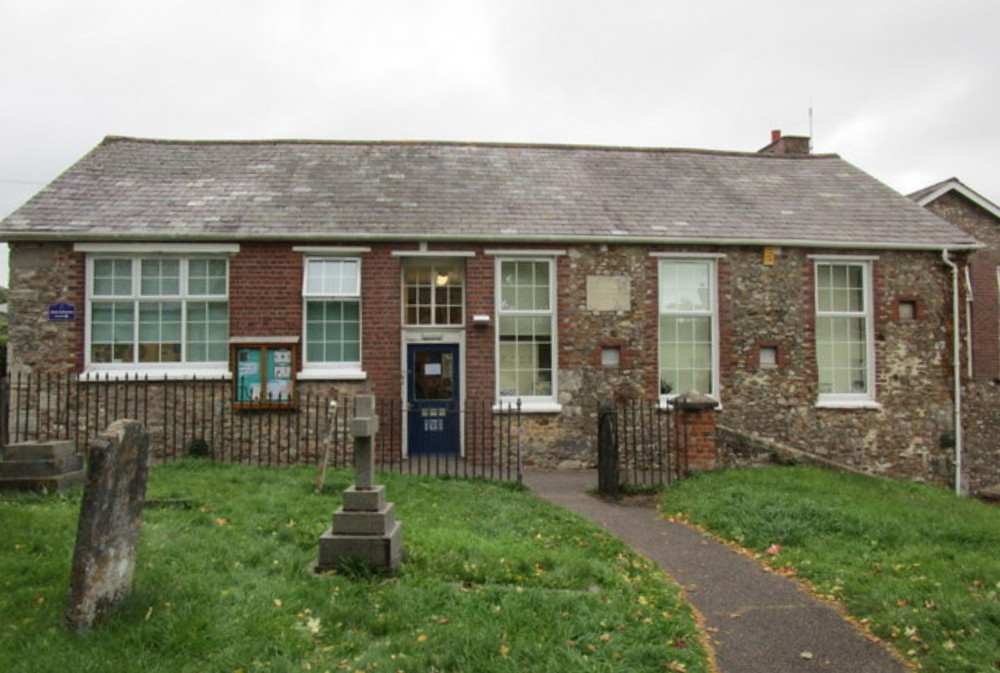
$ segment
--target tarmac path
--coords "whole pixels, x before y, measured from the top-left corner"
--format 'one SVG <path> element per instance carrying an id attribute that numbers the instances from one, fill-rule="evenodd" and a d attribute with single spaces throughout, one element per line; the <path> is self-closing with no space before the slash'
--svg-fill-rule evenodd
<path id="1" fill-rule="evenodd" d="M 722 673 L 796 673 L 814 671 L 845 673 L 903 673 L 908 670 L 885 646 L 869 638 L 843 616 L 837 606 L 812 596 L 793 580 L 767 571 L 759 564 L 689 526 L 661 518 L 655 508 L 615 504 L 588 494 L 597 484 L 596 471 L 590 470 L 525 471 L 524 484 L 535 494 L 591 520 L 658 565 L 681 586 L 689 603 L 699 612 L 715 652 L 717 666 Z"/>

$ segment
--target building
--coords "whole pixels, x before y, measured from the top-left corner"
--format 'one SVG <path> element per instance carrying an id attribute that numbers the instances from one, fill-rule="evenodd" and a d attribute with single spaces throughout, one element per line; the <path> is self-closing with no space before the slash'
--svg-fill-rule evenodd
<path id="1" fill-rule="evenodd" d="M 436 414 L 439 404 L 520 404 L 523 412 L 522 443 L 531 461 L 594 460 L 594 421 L 600 400 L 657 399 L 667 414 L 673 397 L 695 389 L 720 401 L 717 420 L 730 437 L 776 442 L 873 473 L 946 482 L 953 478 L 950 437 L 955 437 L 953 292 L 977 241 L 835 155 L 810 155 L 808 139 L 773 135 L 771 145 L 756 153 L 600 147 L 414 142 L 185 142 L 110 137 L 0 224 L 0 237 L 11 245 L 12 371 L 71 371 L 86 379 L 132 375 L 229 378 L 242 402 L 283 401 L 306 389 L 343 394 L 364 391 L 424 410 L 422 422 L 407 427 L 404 452 L 462 451 L 462 435 Z"/>
<path id="2" fill-rule="evenodd" d="M 982 492 L 985 487 L 1000 498 L 1000 444 L 997 440 L 997 430 L 1000 426 L 1000 310 L 1000 207 L 954 177 L 920 190 L 909 197 L 920 205 L 981 241 L 986 246 L 971 255 L 964 280 L 968 288 L 963 309 L 965 320 L 970 327 L 965 334 L 968 357 L 962 412 L 965 435 L 964 458 L 973 491 Z"/>

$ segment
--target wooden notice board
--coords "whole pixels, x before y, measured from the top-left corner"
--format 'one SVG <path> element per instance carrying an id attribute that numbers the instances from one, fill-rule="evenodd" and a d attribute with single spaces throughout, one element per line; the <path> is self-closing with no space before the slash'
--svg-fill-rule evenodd
<path id="1" fill-rule="evenodd" d="M 296 404 L 295 376 L 298 362 L 298 339 L 271 338 L 254 340 L 246 339 L 231 340 L 231 369 L 233 376 L 233 406 L 239 408 L 293 408 Z"/>

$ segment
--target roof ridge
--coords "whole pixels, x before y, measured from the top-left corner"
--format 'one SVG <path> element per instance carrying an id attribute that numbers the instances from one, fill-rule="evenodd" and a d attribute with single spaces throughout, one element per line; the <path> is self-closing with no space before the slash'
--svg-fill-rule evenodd
<path id="1" fill-rule="evenodd" d="M 121 142 L 170 145 L 227 145 L 240 146 L 293 145 L 372 146 L 390 147 L 394 146 L 461 147 L 478 147 L 500 149 L 531 149 L 569 151 L 583 150 L 589 151 L 713 155 L 769 159 L 821 159 L 840 158 L 839 154 L 831 153 L 803 155 L 767 155 L 752 151 L 717 150 L 701 148 L 651 147 L 619 145 L 485 141 L 424 140 L 372 140 L 281 138 L 263 139 L 177 139 L 137 137 L 118 135 L 108 135 L 103 139 L 102 144 Z"/>

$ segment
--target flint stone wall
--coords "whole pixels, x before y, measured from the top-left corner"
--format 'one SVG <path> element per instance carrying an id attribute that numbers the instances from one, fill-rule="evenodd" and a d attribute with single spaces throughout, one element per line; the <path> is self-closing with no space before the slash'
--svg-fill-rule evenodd
<path id="1" fill-rule="evenodd" d="M 814 306 L 814 262 L 810 254 L 830 254 L 830 250 L 777 249 L 774 264 L 765 264 L 761 247 L 664 247 L 629 245 L 572 245 L 556 259 L 558 322 L 558 413 L 524 414 L 521 420 L 521 449 L 525 465 L 553 466 L 568 460 L 595 465 L 597 414 L 600 402 L 657 399 L 658 261 L 651 253 L 708 253 L 718 255 L 721 408 L 717 424 L 782 443 L 870 473 L 949 484 L 951 480 L 952 413 L 950 276 L 938 252 L 836 251 L 872 258 L 877 409 L 818 409 Z M 16 366 L 35 371 L 78 371 L 82 366 L 84 312 L 83 257 L 64 244 L 12 246 L 12 346 Z M 363 266 L 365 382 L 298 382 L 299 393 L 374 394 L 380 400 L 399 400 L 402 387 L 401 366 L 399 263 L 387 245 L 377 244 Z M 465 328 L 465 388 L 470 400 L 488 399 L 495 389 L 495 325 Z M 991 382 L 982 392 L 970 393 L 968 466 L 987 474 L 973 476 L 972 485 L 998 479 L 994 448 L 976 448 L 995 431 Z M 493 315 L 494 260 L 477 248 L 467 261 L 468 313 Z M 57 300 L 76 304 L 78 315 L 74 322 L 50 322 L 44 311 Z M 281 302 L 301 307 L 301 284 L 289 282 Z M 282 273 L 301 272 L 301 258 L 281 254 Z M 778 363 L 769 367 L 760 363 L 761 347 L 776 349 Z M 617 349 L 619 364 L 606 366 L 600 358 L 604 349 Z M 900 319 L 900 302 L 916 305 L 915 320 Z M 274 330 L 301 329 L 301 320 L 289 318 Z M 251 265 L 233 262 L 231 284 L 238 287 L 240 269 Z M 248 242 L 236 257 L 264 254 Z"/>
<path id="2" fill-rule="evenodd" d="M 763 265 L 756 254 L 727 255 L 729 281 L 721 292 L 723 340 L 730 344 L 723 354 L 723 405 L 718 424 L 764 439 L 780 442 L 839 464 L 874 474 L 947 483 L 951 475 L 949 436 L 953 436 L 951 384 L 950 277 L 937 253 L 878 252 L 873 263 L 873 324 L 877 409 L 835 409 L 816 406 L 819 393 L 816 363 L 814 304 L 814 263 L 806 250 L 781 250 L 773 266 Z M 777 366 L 762 365 L 759 356 L 761 346 L 777 347 Z M 899 306 L 903 301 L 917 304 L 915 320 L 900 319 Z"/>
<path id="3" fill-rule="evenodd" d="M 83 255 L 73 252 L 71 244 L 37 244 L 17 242 L 10 243 L 9 338 L 13 353 L 9 366 L 12 372 L 61 372 L 72 371 L 82 366 L 84 299 L 84 272 Z M 48 307 L 58 303 L 72 304 L 78 313 L 75 321 L 51 321 L 48 315 Z"/>

